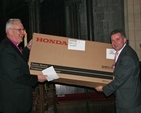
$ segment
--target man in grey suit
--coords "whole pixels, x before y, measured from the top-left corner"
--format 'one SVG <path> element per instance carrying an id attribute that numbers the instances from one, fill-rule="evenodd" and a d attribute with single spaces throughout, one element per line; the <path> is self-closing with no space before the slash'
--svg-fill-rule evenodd
<path id="1" fill-rule="evenodd" d="M 118 54 L 115 60 L 116 61 L 113 74 L 114 76 L 114 80 L 105 86 L 104 87 L 100 86 L 96 87 L 95 89 L 98 91 L 103 91 L 106 96 L 109 96 L 114 93 L 115 95 L 115 101 L 116 109 L 116 113 L 141 113 L 141 92 L 140 73 L 140 68 L 139 61 L 138 57 L 136 53 L 126 42 L 127 40 L 124 31 L 120 29 L 115 29 L 115 30 L 111 32 L 111 42 L 114 49 L 118 52 Z"/>
<path id="2" fill-rule="evenodd" d="M 0 112 L 5 113 L 28 113 L 31 111 L 32 105 L 32 87 L 36 86 L 37 83 L 46 81 L 46 76 L 42 75 L 43 74 L 39 75 L 33 76 L 35 75 L 30 75 L 28 64 L 29 51 L 31 46 L 31 40 L 28 44 L 27 47 L 23 48 L 22 53 L 20 50 L 18 46 L 23 40 L 24 36 L 24 28 L 20 20 L 18 19 L 9 19 L 7 23 L 6 24 L 6 37 L 0 44 Z"/>

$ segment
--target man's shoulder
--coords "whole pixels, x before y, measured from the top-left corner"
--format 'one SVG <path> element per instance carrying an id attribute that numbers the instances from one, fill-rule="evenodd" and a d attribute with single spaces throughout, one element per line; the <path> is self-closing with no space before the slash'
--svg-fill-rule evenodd
<path id="1" fill-rule="evenodd" d="M 11 48 L 10 41 L 6 38 L 4 39 L 0 42 L 0 51 L 1 51 L 7 48 Z"/>
<path id="2" fill-rule="evenodd" d="M 123 51 L 130 52 L 135 52 L 135 51 L 131 46 L 127 44 L 123 49 Z"/>

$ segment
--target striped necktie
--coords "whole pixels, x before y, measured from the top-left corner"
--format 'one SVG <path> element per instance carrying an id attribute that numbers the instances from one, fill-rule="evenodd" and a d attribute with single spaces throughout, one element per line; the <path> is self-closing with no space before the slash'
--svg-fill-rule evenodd
<path id="1" fill-rule="evenodd" d="M 114 68 L 115 68 L 115 64 L 117 60 L 118 52 L 117 50 L 114 57 L 114 62 L 112 66 Z"/>

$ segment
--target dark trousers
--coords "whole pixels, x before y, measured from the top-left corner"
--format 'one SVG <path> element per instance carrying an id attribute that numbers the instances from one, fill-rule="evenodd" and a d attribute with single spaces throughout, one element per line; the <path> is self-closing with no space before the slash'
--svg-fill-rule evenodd
<path id="1" fill-rule="evenodd" d="M 116 113 L 141 113 L 141 105 L 135 108 L 130 108 L 126 109 L 120 108 L 117 106 L 116 107 Z"/>

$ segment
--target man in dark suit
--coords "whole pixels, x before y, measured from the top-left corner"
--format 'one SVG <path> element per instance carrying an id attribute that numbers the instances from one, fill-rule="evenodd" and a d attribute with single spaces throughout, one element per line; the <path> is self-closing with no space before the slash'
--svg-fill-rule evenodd
<path id="1" fill-rule="evenodd" d="M 19 44 L 23 41 L 24 35 L 24 28 L 20 20 L 18 19 L 9 19 L 7 23 L 6 24 L 6 33 L 7 37 L 0 43 L 0 112 L 5 113 L 28 113 L 31 111 L 32 103 L 32 87 L 36 85 L 38 82 L 42 82 L 46 81 L 46 76 L 42 75 L 30 75 L 28 64 L 29 51 L 31 46 L 31 40 L 28 44 L 27 47 L 23 48 L 22 53 L 18 47 L 18 43 Z"/>
<path id="2" fill-rule="evenodd" d="M 140 69 L 139 60 L 137 55 L 135 51 L 127 44 L 126 45 L 126 40 L 124 31 L 120 29 L 117 29 L 111 32 L 111 42 L 113 47 L 118 53 L 118 55 L 116 59 L 114 60 L 116 61 L 114 70 L 113 74 L 114 76 L 114 80 L 105 86 L 103 87 L 101 86 L 94 88 L 98 91 L 103 91 L 106 96 L 110 96 L 113 92 L 115 95 L 115 97 L 116 113 L 141 113 L 141 92 L 140 73 Z"/>

